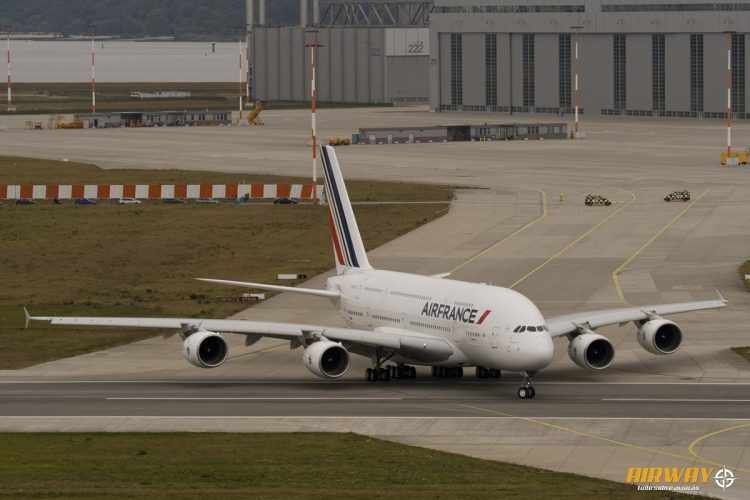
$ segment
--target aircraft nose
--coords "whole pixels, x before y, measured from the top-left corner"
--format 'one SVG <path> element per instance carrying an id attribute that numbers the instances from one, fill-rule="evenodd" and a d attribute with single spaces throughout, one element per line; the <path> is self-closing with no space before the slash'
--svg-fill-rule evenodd
<path id="1" fill-rule="evenodd" d="M 529 338 L 526 346 L 526 363 L 528 366 L 527 370 L 532 371 L 537 371 L 546 367 L 552 362 L 554 355 L 554 344 L 551 337 L 547 333 Z"/>

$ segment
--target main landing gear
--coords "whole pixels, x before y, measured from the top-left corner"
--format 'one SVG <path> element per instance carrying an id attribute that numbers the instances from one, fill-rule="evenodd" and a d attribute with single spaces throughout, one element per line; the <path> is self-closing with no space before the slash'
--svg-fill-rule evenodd
<path id="1" fill-rule="evenodd" d="M 416 367 L 405 365 L 388 365 L 388 366 L 369 368 L 366 371 L 366 378 L 367 382 L 388 381 L 392 379 L 416 379 Z"/>
<path id="2" fill-rule="evenodd" d="M 432 366 L 432 376 L 436 378 L 463 378 L 463 367 L 450 367 Z"/>
<path id="3" fill-rule="evenodd" d="M 518 389 L 517 394 L 519 398 L 523 400 L 528 399 L 534 399 L 535 395 L 535 391 L 533 385 L 532 378 L 532 374 L 524 372 L 524 385 Z"/>
<path id="4" fill-rule="evenodd" d="M 497 369 L 490 369 L 479 366 L 476 369 L 476 378 L 481 379 L 486 379 L 490 378 L 495 379 L 501 379 L 501 370 Z"/>

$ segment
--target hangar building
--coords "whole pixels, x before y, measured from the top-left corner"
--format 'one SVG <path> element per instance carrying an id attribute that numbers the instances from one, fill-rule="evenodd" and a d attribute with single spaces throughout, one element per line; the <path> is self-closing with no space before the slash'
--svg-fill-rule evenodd
<path id="1" fill-rule="evenodd" d="M 434 111 L 484 111 L 488 112 L 570 114 L 578 98 L 581 113 L 592 115 L 723 118 L 727 108 L 727 87 L 731 81 L 731 105 L 735 118 L 748 119 L 750 91 L 746 70 L 750 53 L 745 50 L 750 24 L 750 1 L 664 0 L 437 0 L 428 3 L 396 0 L 345 1 L 302 0 L 300 27 L 253 26 L 256 96 L 265 99 L 302 100 L 308 95 L 309 56 L 301 49 L 316 35 L 319 45 L 319 95 L 322 101 L 366 103 L 409 101 L 428 102 Z M 577 75 L 580 92 L 574 90 Z"/>

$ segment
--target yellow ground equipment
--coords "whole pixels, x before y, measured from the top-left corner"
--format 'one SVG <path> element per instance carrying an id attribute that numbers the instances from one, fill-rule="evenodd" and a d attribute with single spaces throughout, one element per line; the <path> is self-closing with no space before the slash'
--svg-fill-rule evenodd
<path id="1" fill-rule="evenodd" d="M 333 137 L 329 138 L 328 143 L 331 146 L 346 146 L 351 145 L 351 139 L 347 138 L 339 137 Z"/>
<path id="2" fill-rule="evenodd" d="M 265 110 L 265 105 L 263 101 L 256 101 L 253 108 L 250 112 L 248 116 L 248 125 L 253 126 L 261 126 L 265 123 L 260 119 L 260 114 Z"/>
<path id="3" fill-rule="evenodd" d="M 67 122 L 63 121 L 59 122 L 56 124 L 56 128 L 61 129 L 83 129 L 83 122 L 79 120 L 72 120 L 74 121 Z"/>
<path id="4" fill-rule="evenodd" d="M 729 163 L 740 165 L 747 165 L 750 157 L 750 153 L 747 149 L 743 151 L 733 151 L 729 154 L 727 151 L 723 151 L 720 156 L 720 165 L 725 166 Z M 733 159 L 733 161 L 728 161 L 729 158 L 736 159 L 736 164 Z"/>

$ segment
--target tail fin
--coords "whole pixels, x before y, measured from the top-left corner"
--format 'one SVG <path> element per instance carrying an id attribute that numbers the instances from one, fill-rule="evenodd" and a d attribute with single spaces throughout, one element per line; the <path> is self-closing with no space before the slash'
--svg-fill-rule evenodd
<path id="1" fill-rule="evenodd" d="M 329 207 L 329 224 L 336 263 L 337 273 L 341 274 L 348 269 L 371 269 L 360 234 L 357 223 L 336 155 L 334 148 L 327 146 L 322 146 L 321 151 L 327 198 Z"/>

